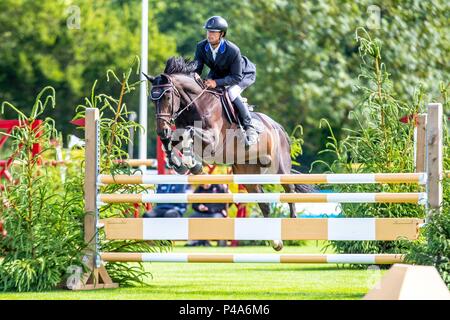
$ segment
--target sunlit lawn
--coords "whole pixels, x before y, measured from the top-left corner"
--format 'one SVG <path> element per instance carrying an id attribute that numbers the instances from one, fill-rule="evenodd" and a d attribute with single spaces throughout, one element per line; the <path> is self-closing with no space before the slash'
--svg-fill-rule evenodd
<path id="1" fill-rule="evenodd" d="M 376 282 L 381 276 L 384 271 L 380 272 L 372 270 L 361 270 L 339 267 L 333 264 L 258 264 L 164 263 L 147 263 L 146 267 L 150 274 L 147 280 L 148 285 L 140 287 L 75 292 L 64 290 L 40 293 L 0 293 L 0 299 L 155 299 L 309 299 L 361 299 L 364 295 Z M 271 247 L 201 247 L 187 248 L 180 246 L 176 246 L 173 252 L 189 252 L 272 253 Z M 305 246 L 297 247 L 285 247 L 282 253 L 319 253 L 323 243 L 312 241 Z"/>

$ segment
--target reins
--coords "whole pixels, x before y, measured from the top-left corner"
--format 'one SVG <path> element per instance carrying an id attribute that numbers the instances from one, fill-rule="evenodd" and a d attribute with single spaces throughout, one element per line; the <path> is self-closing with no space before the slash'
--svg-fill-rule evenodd
<path id="1" fill-rule="evenodd" d="M 173 103 L 171 105 L 171 113 L 157 113 L 156 115 L 157 119 L 161 119 L 169 124 L 174 121 L 185 111 L 199 99 L 205 92 L 209 92 L 215 95 L 220 94 L 220 93 L 208 89 L 206 86 L 202 91 L 183 108 L 179 111 L 173 112 Z M 158 85 L 153 85 L 152 88 L 166 88 L 157 98 L 152 98 L 152 100 L 159 100 L 167 91 L 171 91 L 172 95 L 175 90 L 177 97 L 181 97 L 180 93 L 173 83 L 169 75 L 164 74 L 164 76 L 168 78 L 169 82 L 170 83 Z M 167 121 L 166 117 L 171 117 L 171 119 Z M 173 102 L 173 98 L 172 101 Z"/>

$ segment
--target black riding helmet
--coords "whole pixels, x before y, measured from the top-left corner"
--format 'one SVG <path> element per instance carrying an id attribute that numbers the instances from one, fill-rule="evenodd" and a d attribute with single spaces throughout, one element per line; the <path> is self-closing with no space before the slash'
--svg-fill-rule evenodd
<path id="1" fill-rule="evenodd" d="M 220 31 L 224 32 L 224 35 L 223 36 L 225 37 L 227 31 L 228 25 L 227 21 L 223 18 L 219 16 L 211 16 L 206 22 L 204 26 L 204 27 L 206 30 L 215 31 Z"/>

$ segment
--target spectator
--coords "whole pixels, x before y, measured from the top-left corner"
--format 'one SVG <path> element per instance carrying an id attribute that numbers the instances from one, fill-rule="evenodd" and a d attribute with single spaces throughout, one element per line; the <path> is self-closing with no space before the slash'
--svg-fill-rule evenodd
<path id="1" fill-rule="evenodd" d="M 143 214 L 143 218 L 178 218 L 183 216 L 187 208 L 187 204 L 183 203 L 159 203 L 150 211 Z M 186 193 L 190 190 L 188 185 L 172 184 L 159 184 L 157 187 L 156 193 Z"/>
<path id="2" fill-rule="evenodd" d="M 227 217 L 227 204 L 221 203 L 198 203 L 191 205 L 194 211 L 190 217 L 193 218 L 222 218 Z M 196 189 L 194 193 L 226 193 L 227 191 L 223 185 L 217 184 L 203 184 Z M 186 246 L 210 246 L 209 241 L 205 240 L 197 240 L 193 241 L 189 241 Z M 226 241 L 218 241 L 218 245 L 222 246 L 226 245 Z"/>

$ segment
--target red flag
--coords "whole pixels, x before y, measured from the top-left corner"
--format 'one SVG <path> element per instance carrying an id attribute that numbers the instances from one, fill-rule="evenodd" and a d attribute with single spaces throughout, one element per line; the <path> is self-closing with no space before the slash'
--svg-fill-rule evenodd
<path id="1" fill-rule="evenodd" d="M 82 118 L 78 119 L 70 121 L 70 123 L 80 127 L 84 127 L 85 125 L 85 118 Z"/>
<path id="2" fill-rule="evenodd" d="M 414 120 L 415 120 L 417 115 L 415 114 L 411 114 L 409 115 L 404 116 L 398 120 L 401 122 L 404 123 L 409 123 Z"/>

